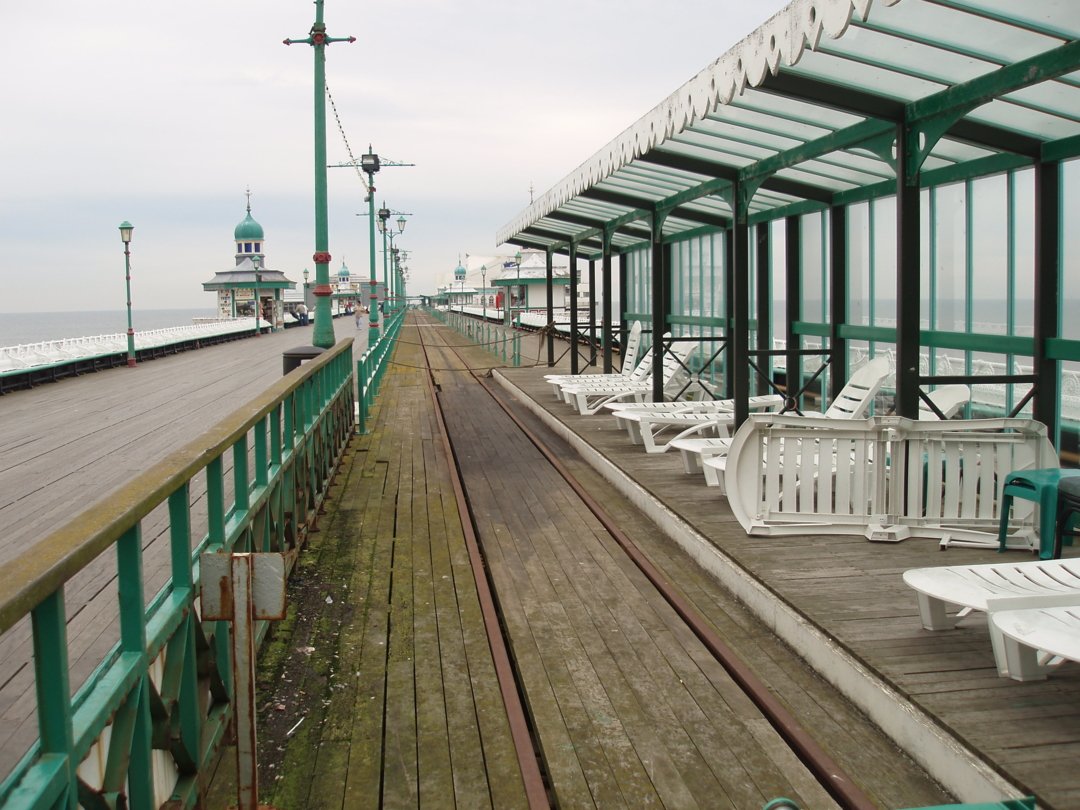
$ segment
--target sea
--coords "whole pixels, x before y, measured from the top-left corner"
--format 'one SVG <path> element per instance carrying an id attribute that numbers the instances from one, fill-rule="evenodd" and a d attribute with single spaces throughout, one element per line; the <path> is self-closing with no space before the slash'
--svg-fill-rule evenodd
<path id="1" fill-rule="evenodd" d="M 127 332 L 127 310 L 86 310 L 84 311 L 34 313 L 30 312 L 0 313 L 0 348 L 38 342 Z M 133 327 L 136 332 L 180 326 L 191 325 L 194 317 L 214 317 L 217 311 L 211 307 L 194 309 L 144 309 L 134 310 L 132 315 Z"/>

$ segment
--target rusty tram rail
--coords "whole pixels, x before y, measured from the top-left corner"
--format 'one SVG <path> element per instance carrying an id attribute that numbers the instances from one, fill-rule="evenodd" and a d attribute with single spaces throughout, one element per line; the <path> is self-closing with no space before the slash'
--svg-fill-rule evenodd
<path id="1" fill-rule="evenodd" d="M 799 723 L 752 670 L 721 637 L 714 627 L 671 583 L 559 459 L 556 453 L 514 413 L 483 379 L 470 369 L 471 376 L 491 397 L 566 482 L 576 495 L 710 653 L 723 667 L 819 783 L 841 807 L 847 810 L 869 810 L 877 805 Z M 488 595 L 482 601 L 489 634 L 498 631 L 499 636 L 492 635 L 492 648 L 506 651 L 509 642 L 501 637 L 501 625 L 486 577 L 486 567 L 482 559 L 483 551 L 473 527 L 468 498 L 455 465 L 451 468 L 471 555 L 475 546 L 474 572 Z M 526 747 L 525 733 L 516 728 L 515 738 L 520 763 L 527 782 L 542 757 L 537 747 Z M 514 726 L 528 725 L 528 717 L 513 717 L 524 710 L 517 684 L 501 683 L 503 694 L 509 696 L 508 709 Z M 447 431 L 434 385 L 429 374 L 429 383 L 447 449 L 453 458 L 453 446 Z M 514 677 L 508 661 L 499 671 L 500 679 Z M 452 346 L 438 346 L 455 354 L 467 369 L 467 363 Z"/>

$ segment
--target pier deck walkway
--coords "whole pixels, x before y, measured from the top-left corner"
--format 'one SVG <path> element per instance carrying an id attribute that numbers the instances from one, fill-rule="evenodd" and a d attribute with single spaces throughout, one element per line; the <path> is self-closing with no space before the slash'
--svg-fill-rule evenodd
<path id="1" fill-rule="evenodd" d="M 437 370 L 432 374 L 468 497 L 554 806 L 758 807 L 776 795 L 795 795 L 809 808 L 836 806 L 769 725 L 580 504 L 490 397 L 439 344 L 453 344 L 473 368 L 495 365 L 490 354 L 418 314 L 404 326 L 367 434 L 356 438 L 342 465 L 320 532 L 313 535 L 289 590 L 290 619 L 274 627 L 260 666 L 260 800 L 279 807 L 524 806 L 525 798 L 481 629 L 475 587 L 466 568 L 461 517 L 449 492 L 449 463 L 435 434 L 435 404 L 426 388 L 422 340 Z M 563 445 L 560 449 L 593 494 L 835 757 L 883 808 L 935 804 L 948 800 L 943 791 L 636 509 Z M 224 757 L 214 783 L 214 803 L 230 798 L 230 760 Z M 560 442 L 517 402 L 506 400 L 548 443 Z"/>
<path id="2" fill-rule="evenodd" d="M 211 346 L 125 367 L 110 369 L 10 393 L 0 398 L 0 562 L 7 562 L 91 504 L 196 437 L 263 391 L 282 376 L 282 352 L 312 341 L 310 325 Z M 115 622 L 115 560 L 104 554 L 65 587 L 65 600 L 72 646 L 70 653 L 73 686 L 87 677 L 119 635 Z M 24 621 L 0 637 L 0 773 L 6 774 L 36 736 L 29 622 Z M 168 572 L 167 511 L 162 507 L 144 527 L 144 562 L 150 594 L 160 588 Z M 336 337 L 354 336 L 353 355 L 358 359 L 367 346 L 366 328 L 356 330 L 352 319 L 335 321 Z M 193 526 L 198 537 L 205 531 L 204 524 Z"/>

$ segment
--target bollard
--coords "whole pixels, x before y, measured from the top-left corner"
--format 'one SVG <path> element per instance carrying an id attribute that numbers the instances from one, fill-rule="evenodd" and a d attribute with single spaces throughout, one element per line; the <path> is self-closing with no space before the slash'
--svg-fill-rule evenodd
<path id="1" fill-rule="evenodd" d="M 324 349 L 313 346 L 300 346 L 283 352 L 283 375 L 287 374 L 301 365 L 303 361 L 312 359 L 322 353 Z"/>
<path id="2" fill-rule="evenodd" d="M 237 781 L 237 806 L 239 810 L 257 810 L 260 806 L 258 800 L 255 686 L 255 620 L 279 620 L 285 618 L 285 560 L 281 553 L 248 553 L 208 552 L 200 555 L 202 620 L 228 621 L 232 623 L 231 648 L 233 679 L 233 725 L 236 743 Z"/>

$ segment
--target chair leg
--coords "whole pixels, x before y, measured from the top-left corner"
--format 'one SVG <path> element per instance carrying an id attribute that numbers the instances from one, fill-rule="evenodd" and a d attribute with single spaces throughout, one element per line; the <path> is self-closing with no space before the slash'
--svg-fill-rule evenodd
<path id="1" fill-rule="evenodd" d="M 1058 541 L 1057 529 L 1058 496 L 1057 487 L 1046 487 L 1041 494 L 1039 505 L 1039 551 L 1040 560 L 1055 559 L 1060 558 L 1060 545 Z"/>
<path id="2" fill-rule="evenodd" d="M 921 592 L 917 596 L 920 616 L 923 627 L 928 630 L 941 630 L 952 629 L 955 625 L 955 620 L 947 615 L 945 602 Z"/>
<path id="3" fill-rule="evenodd" d="M 1006 551 L 1007 543 L 1007 535 L 1009 516 L 1013 500 L 1013 496 L 1007 492 L 1003 492 L 1000 510 L 999 535 L 999 553 Z"/>

